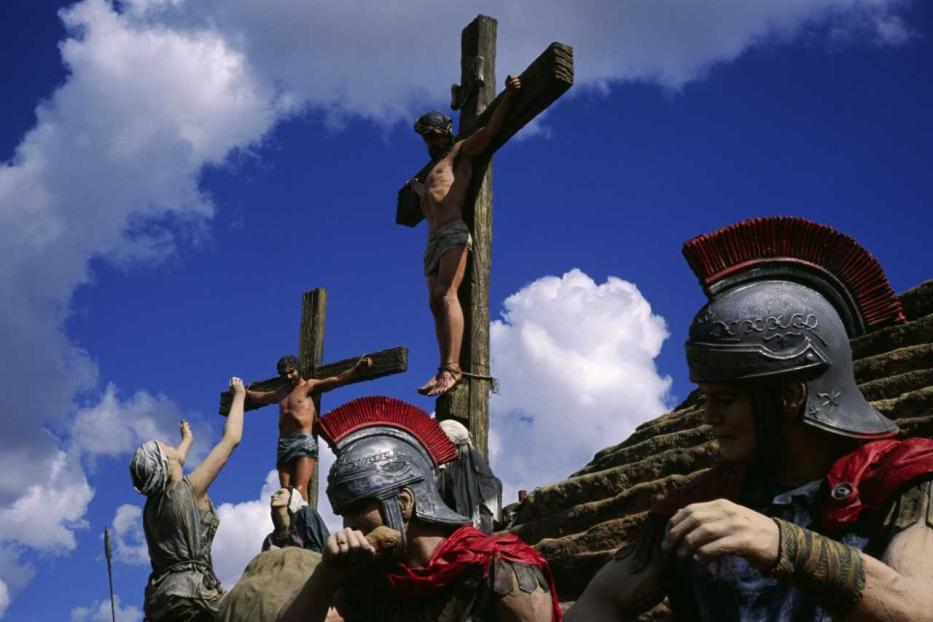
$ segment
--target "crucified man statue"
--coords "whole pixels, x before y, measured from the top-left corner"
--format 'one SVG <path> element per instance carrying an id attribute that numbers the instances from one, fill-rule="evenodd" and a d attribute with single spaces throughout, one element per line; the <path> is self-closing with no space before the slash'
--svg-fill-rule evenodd
<path id="1" fill-rule="evenodd" d="M 266 391 L 246 390 L 247 397 L 260 404 L 278 403 L 280 408 L 279 423 L 279 438 L 276 457 L 276 466 L 282 488 L 295 487 L 307 502 L 310 494 L 309 487 L 319 449 L 314 434 L 314 426 L 318 418 L 314 400 L 316 395 L 352 382 L 364 370 L 373 366 L 372 357 L 362 356 L 354 366 L 342 373 L 331 377 L 317 379 L 313 378 L 306 379 L 301 376 L 299 359 L 291 354 L 281 358 L 277 364 L 278 375 L 285 380 L 277 389 Z"/>
<path id="2" fill-rule="evenodd" d="M 424 257 L 424 270 L 440 353 L 440 365 L 436 373 L 417 390 L 421 394 L 435 396 L 445 393 L 459 382 L 463 374 L 459 363 L 464 326 L 463 311 L 457 294 L 466 269 L 468 252 L 472 249 L 472 234 L 463 219 L 463 208 L 473 175 L 473 159 L 484 155 L 506 120 L 512 102 L 521 87 L 518 77 L 508 76 L 506 80 L 506 94 L 498 107 L 493 111 L 488 124 L 462 140 L 453 141 L 452 119 L 436 111 L 426 113 L 416 121 L 414 129 L 424 140 L 433 164 L 424 181 L 413 179 L 407 183 L 420 197 L 420 206 L 428 226 L 428 239 Z"/>

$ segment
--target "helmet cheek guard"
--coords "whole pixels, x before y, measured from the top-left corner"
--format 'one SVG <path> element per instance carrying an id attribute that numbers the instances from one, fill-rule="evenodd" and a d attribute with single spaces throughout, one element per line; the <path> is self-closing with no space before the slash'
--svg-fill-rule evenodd
<path id="1" fill-rule="evenodd" d="M 827 227 L 796 218 L 764 218 L 743 222 L 687 242 L 683 252 L 705 289 L 710 301 L 694 318 L 685 347 L 692 382 L 735 383 L 798 379 L 806 382 L 808 393 L 802 421 L 831 433 L 863 440 L 891 437 L 899 431 L 896 424 L 876 411 L 864 398 L 855 382 L 849 339 L 875 325 L 903 320 L 901 308 L 877 261 L 853 240 Z"/>

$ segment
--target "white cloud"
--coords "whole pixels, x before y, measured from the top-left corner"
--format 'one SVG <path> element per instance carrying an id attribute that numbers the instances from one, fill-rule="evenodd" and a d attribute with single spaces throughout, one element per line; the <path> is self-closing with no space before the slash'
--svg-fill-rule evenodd
<path id="1" fill-rule="evenodd" d="M 93 496 L 93 492 L 74 456 L 59 450 L 55 455 L 42 483 L 34 484 L 26 488 L 24 493 L 11 504 L 0 508 L 0 542 L 15 542 L 30 547 L 54 553 L 73 550 L 76 546 L 73 530 L 87 525 L 83 518 L 87 505 Z"/>
<path id="2" fill-rule="evenodd" d="M 548 276 L 540 278 L 506 299 L 502 319 L 491 324 L 491 360 L 493 372 L 501 382 L 500 394 L 493 395 L 491 403 L 492 431 L 490 452 L 493 468 L 506 485 L 505 501 L 514 501 L 516 489 L 533 487 L 561 479 L 587 462 L 597 450 L 627 437 L 637 424 L 664 413 L 671 378 L 659 376 L 653 362 L 668 334 L 662 317 L 655 315 L 635 285 L 612 276 L 600 285 L 576 268 L 560 277 Z M 501 438 L 510 438 L 510 452 L 501 451 Z"/>
<path id="3" fill-rule="evenodd" d="M 337 458 L 328 445 L 323 439 L 319 439 L 319 497 L 318 510 L 327 527 L 332 533 L 343 528 L 342 517 L 333 513 L 331 505 L 326 494 L 327 480 L 327 476 L 331 467 Z"/>
<path id="4" fill-rule="evenodd" d="M 112 545 L 114 559 L 132 565 L 145 565 L 149 564 L 148 550 L 142 523 L 142 507 L 124 503 L 117 508 L 112 524 Z"/>
<path id="5" fill-rule="evenodd" d="M 5 582 L 0 578 L 0 618 L 2 618 L 9 604 L 10 600 L 9 591 L 7 586 Z"/>
<path id="6" fill-rule="evenodd" d="M 250 560 L 260 552 L 263 539 L 273 528 L 269 505 L 272 493 L 279 488 L 277 471 L 271 470 L 267 475 L 259 495 L 259 499 L 240 503 L 223 503 L 217 509 L 220 524 L 214 540 L 212 550 L 215 572 L 227 591 L 234 585 Z"/>
<path id="7" fill-rule="evenodd" d="M 71 622 L 111 622 L 113 619 L 110 598 L 96 601 L 89 607 L 75 607 L 70 613 Z M 138 622 L 143 619 L 143 612 L 136 607 L 130 606 L 124 608 L 120 606 L 120 600 L 119 595 L 115 595 L 113 612 L 117 622 Z"/>
<path id="8" fill-rule="evenodd" d="M 643 80 L 676 89 L 703 76 L 711 66 L 734 60 L 750 47 L 793 39 L 803 32 L 844 30 L 862 38 L 888 44 L 898 42 L 890 33 L 906 0 L 755 0 L 620 2 L 608 0 L 584 0 L 572 3 L 555 0 L 482 0 L 470 2 L 440 3 L 418 0 L 388 3 L 347 0 L 335 3 L 310 3 L 299 0 L 273 0 L 261 3 L 244 0 L 210 0 L 167 2 L 160 0 L 130 0 L 126 12 L 140 23 L 161 23 L 178 30 L 212 28 L 249 58 L 258 74 L 281 86 L 298 102 L 304 102 L 338 124 L 345 115 L 359 115 L 382 122 L 405 120 L 428 102 L 438 106 L 447 101 L 450 83 L 459 78 L 459 30 L 479 13 L 498 17 L 497 79 L 525 68 L 552 40 L 562 41 L 575 46 L 577 84 L 603 88 L 622 81 Z"/>
<path id="9" fill-rule="evenodd" d="M 120 400 L 116 388 L 112 383 L 108 385 L 97 404 L 80 409 L 75 415 L 71 427 L 71 440 L 73 448 L 92 461 L 98 456 L 117 456 L 129 454 L 145 441 L 155 439 L 174 445 L 180 441 L 179 423 L 185 417 L 177 405 L 165 395 L 152 395 L 144 391 L 137 391 L 129 400 Z M 197 464 L 209 450 L 211 431 L 207 424 L 199 422 L 190 423 L 195 440 L 188 457 L 188 463 Z"/>
<path id="10" fill-rule="evenodd" d="M 73 290 L 89 279 L 89 261 L 100 256 L 120 265 L 156 261 L 172 253 L 174 235 L 197 235 L 214 208 L 196 184 L 203 165 L 221 162 L 232 150 L 246 148 L 261 138 L 282 111 L 273 93 L 253 77 L 244 58 L 213 33 L 189 31 L 183 33 L 131 24 L 103 0 L 86 0 L 61 13 L 71 36 L 60 46 L 69 74 L 65 84 L 37 109 L 37 126 L 25 135 L 12 161 L 0 165 L 0 240 L 5 250 L 0 272 L 0 292 L 6 302 L 0 310 L 0 343 L 6 355 L 0 361 L 0 387 L 8 397 L 0 409 L 0 520 L 2 539 L 48 550 L 57 545 L 68 551 L 74 546 L 73 528 L 79 526 L 92 493 L 77 455 L 120 454 L 148 435 L 171 434 L 168 419 L 177 418 L 177 410 L 166 397 L 138 393 L 125 404 L 118 401 L 115 388 L 108 386 L 99 405 L 79 411 L 72 427 L 68 420 L 77 394 L 97 386 L 97 368 L 86 352 L 70 341 L 64 329 Z M 39 377 L 57 378 L 39 391 L 22 391 Z"/>

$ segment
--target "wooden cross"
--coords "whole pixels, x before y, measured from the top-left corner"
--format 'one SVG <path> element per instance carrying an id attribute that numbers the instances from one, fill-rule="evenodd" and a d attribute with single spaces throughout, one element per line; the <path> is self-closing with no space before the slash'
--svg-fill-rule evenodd
<path id="1" fill-rule="evenodd" d="M 324 330 L 327 302 L 326 290 L 319 288 L 304 293 L 302 299 L 302 310 L 299 340 L 299 349 L 300 371 L 303 378 L 324 378 L 338 375 L 354 366 L 360 357 L 354 357 L 323 365 Z M 361 369 L 359 374 L 347 384 L 353 384 L 407 371 L 408 350 L 404 347 L 396 347 L 366 355 L 373 360 L 373 365 L 367 369 Z M 252 383 L 249 388 L 260 392 L 274 390 L 286 381 L 278 377 Z M 318 495 L 318 462 L 315 462 L 314 471 L 311 478 L 309 503 L 316 508 Z M 227 416 L 232 399 L 232 392 L 226 391 L 221 394 L 219 411 L 221 415 Z M 248 411 L 265 407 L 247 397 L 244 410 Z M 321 416 L 320 394 L 314 394 L 314 403 L 317 414 Z"/>
<path id="2" fill-rule="evenodd" d="M 513 135 L 563 94 L 573 84 L 573 52 L 570 46 L 554 42 L 520 75 L 522 87 L 509 112 L 509 116 L 482 160 L 474 160 L 474 176 L 463 210 L 463 218 L 472 231 L 473 248 L 459 295 L 464 313 L 464 336 L 459 366 L 468 373 L 489 377 L 489 284 L 491 263 L 492 221 L 492 173 L 490 161 L 492 154 Z M 452 108 L 461 110 L 457 140 L 465 138 L 487 123 L 493 111 L 500 103 L 503 95 L 496 96 L 495 56 L 497 23 L 495 19 L 480 15 L 461 32 L 461 84 L 452 86 Z M 479 450 L 486 454 L 488 447 L 488 409 L 490 380 L 465 376 L 459 384 L 437 400 L 436 415 L 439 420 L 455 417 L 468 427 Z M 396 223 L 413 227 L 423 219 L 418 195 L 407 185 L 398 192 Z M 423 182 L 434 163 L 428 163 L 414 177 Z"/>

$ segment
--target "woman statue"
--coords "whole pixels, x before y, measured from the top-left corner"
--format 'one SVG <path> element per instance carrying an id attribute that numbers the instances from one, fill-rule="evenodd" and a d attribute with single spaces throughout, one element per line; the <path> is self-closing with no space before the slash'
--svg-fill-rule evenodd
<path id="1" fill-rule="evenodd" d="M 194 439 L 187 421 L 181 421 L 181 441 L 176 448 L 156 440 L 145 441 L 135 452 L 129 465 L 134 487 L 147 497 L 143 515 L 143 523 L 152 569 L 145 593 L 144 608 L 146 619 L 152 622 L 206 622 L 213 620 L 223 592 L 212 566 L 211 547 L 219 522 L 215 509 L 206 492 L 242 439 L 245 391 L 242 380 L 234 376 L 229 383 L 234 395 L 222 438 L 197 468 L 185 476 L 182 468 Z"/>

